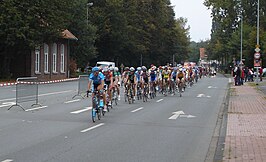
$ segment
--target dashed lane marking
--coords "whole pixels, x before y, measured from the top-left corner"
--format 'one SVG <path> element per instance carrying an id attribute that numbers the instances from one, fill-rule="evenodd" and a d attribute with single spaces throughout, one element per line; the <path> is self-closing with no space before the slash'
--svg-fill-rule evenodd
<path id="1" fill-rule="evenodd" d="M 66 104 L 76 102 L 80 101 L 80 99 L 75 99 L 77 100 L 72 100 L 64 102 Z"/>
<path id="2" fill-rule="evenodd" d="M 163 101 L 163 99 L 160 99 L 156 101 L 157 103 Z"/>
<path id="3" fill-rule="evenodd" d="M 10 159 L 7 159 L 2 161 L 0 162 L 12 162 L 14 160 Z"/>
<path id="4" fill-rule="evenodd" d="M 25 111 L 31 111 L 36 110 L 43 109 L 49 106 L 40 106 L 42 107 L 38 107 L 30 109 L 26 109 Z"/>
<path id="5" fill-rule="evenodd" d="M 71 112 L 73 114 L 78 114 L 92 109 L 92 107 L 85 107 L 87 108 L 83 109 Z"/>
<path id="6" fill-rule="evenodd" d="M 88 131 L 92 130 L 101 126 L 106 125 L 104 123 L 100 123 L 100 124 L 94 126 L 83 130 L 79 132 L 84 133 Z"/>
<path id="7" fill-rule="evenodd" d="M 130 112 L 136 112 L 143 109 L 143 107 L 139 107 L 141 108 L 138 108 Z"/>

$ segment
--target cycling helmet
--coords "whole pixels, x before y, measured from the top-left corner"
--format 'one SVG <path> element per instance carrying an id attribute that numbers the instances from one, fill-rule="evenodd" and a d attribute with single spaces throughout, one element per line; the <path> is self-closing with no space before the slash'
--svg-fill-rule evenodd
<path id="1" fill-rule="evenodd" d="M 125 67 L 125 69 L 123 70 L 128 71 L 129 69 L 129 67 Z"/>
<path id="2" fill-rule="evenodd" d="M 115 67 L 114 70 L 115 71 L 117 72 L 119 70 L 118 67 Z"/>
<path id="3" fill-rule="evenodd" d="M 172 69 L 176 72 L 177 71 L 177 67 L 175 67 Z"/>
<path id="4" fill-rule="evenodd" d="M 142 66 L 142 70 L 145 71 L 148 69 L 144 66 Z"/>
<path id="5" fill-rule="evenodd" d="M 141 67 L 137 67 L 137 71 L 141 71 Z"/>
<path id="6" fill-rule="evenodd" d="M 135 71 L 135 68 L 134 67 L 130 67 L 130 71 Z"/>
<path id="7" fill-rule="evenodd" d="M 93 67 L 92 70 L 92 72 L 95 72 L 100 70 L 100 68 L 98 67 Z"/>

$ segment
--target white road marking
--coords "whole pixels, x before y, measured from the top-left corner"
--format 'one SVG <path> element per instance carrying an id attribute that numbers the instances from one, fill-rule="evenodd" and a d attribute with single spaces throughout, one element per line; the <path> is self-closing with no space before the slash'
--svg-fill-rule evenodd
<path id="1" fill-rule="evenodd" d="M 197 97 L 205 97 L 205 95 L 203 94 L 198 94 Z"/>
<path id="2" fill-rule="evenodd" d="M 63 93 L 72 92 L 72 90 L 69 90 L 65 91 L 61 91 L 49 93 L 37 95 L 39 96 L 43 96 L 52 95 L 59 94 Z"/>
<path id="3" fill-rule="evenodd" d="M 230 77 L 229 79 L 229 83 L 232 83 L 232 79 Z"/>
<path id="4" fill-rule="evenodd" d="M 64 103 L 68 104 L 69 103 L 77 102 L 81 100 L 79 99 L 75 99 L 77 100 L 72 100 L 64 102 Z"/>
<path id="5" fill-rule="evenodd" d="M 49 106 L 41 106 L 43 107 L 38 107 L 30 109 L 26 109 L 25 111 L 31 111 L 36 110 L 43 109 Z"/>
<path id="6" fill-rule="evenodd" d="M 71 112 L 73 114 L 78 114 L 92 109 L 92 107 L 85 107 L 87 108 L 83 109 Z"/>
<path id="7" fill-rule="evenodd" d="M 164 100 L 162 99 L 160 99 L 155 102 L 160 102 Z"/>
<path id="8" fill-rule="evenodd" d="M 167 119 L 170 119 L 175 120 L 176 119 L 181 115 L 182 115 L 186 114 L 182 111 L 179 111 L 171 113 L 174 114 L 172 116 Z"/>
<path id="9" fill-rule="evenodd" d="M 42 96 L 53 95 L 57 94 L 64 93 L 72 92 L 74 90 L 69 90 L 65 91 L 61 91 L 49 93 L 43 94 L 38 95 L 38 96 Z M 9 99 L 4 99 L 0 100 L 0 102 L 5 101 L 16 100 L 16 98 L 7 98 Z"/>
<path id="10" fill-rule="evenodd" d="M 79 132 L 84 133 L 86 132 L 94 129 L 104 125 L 104 123 L 100 123 L 100 124 L 94 126 L 87 129 L 85 129 Z"/>
<path id="11" fill-rule="evenodd" d="M 4 102 L 4 104 L 3 102 L 1 106 L 0 104 L 0 109 L 2 107 L 11 106 L 17 104 L 14 102 Z"/>
<path id="12" fill-rule="evenodd" d="M 136 112 L 144 108 L 142 107 L 139 108 L 132 111 L 130 112 Z"/>
<path id="13" fill-rule="evenodd" d="M 10 159 L 7 159 L 2 161 L 0 162 L 12 162 L 14 160 Z"/>

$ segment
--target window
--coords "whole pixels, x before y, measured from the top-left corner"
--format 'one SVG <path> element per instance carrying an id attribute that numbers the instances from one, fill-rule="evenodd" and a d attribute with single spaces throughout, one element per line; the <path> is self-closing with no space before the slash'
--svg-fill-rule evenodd
<path id="1" fill-rule="evenodd" d="M 64 55 L 65 57 L 64 52 L 65 54 L 64 49 L 64 44 L 61 44 L 61 51 L 60 49 L 61 55 L 61 59 L 60 66 L 60 70 L 62 73 L 65 72 L 65 65 L 64 60 L 65 62 L 65 58 Z"/>
<path id="2" fill-rule="evenodd" d="M 40 71 L 40 47 L 37 47 L 35 50 L 35 73 L 39 73 Z"/>
<path id="3" fill-rule="evenodd" d="M 57 65 L 57 45 L 55 42 L 53 45 L 53 67 L 52 65 L 53 69 L 53 72 L 56 73 L 57 71 L 57 67 L 56 69 Z"/>
<path id="4" fill-rule="evenodd" d="M 48 65 L 49 61 L 48 63 L 49 58 L 48 54 L 49 48 L 47 44 L 44 44 L 44 71 L 45 73 L 49 73 L 49 68 L 47 67 L 49 67 Z"/>

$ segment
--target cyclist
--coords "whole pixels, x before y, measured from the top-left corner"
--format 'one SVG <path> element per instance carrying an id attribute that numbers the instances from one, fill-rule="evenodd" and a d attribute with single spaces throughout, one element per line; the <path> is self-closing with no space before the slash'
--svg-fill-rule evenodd
<path id="1" fill-rule="evenodd" d="M 142 72 L 141 67 L 137 67 L 137 71 L 135 72 L 137 85 L 137 94 L 140 95 L 141 93 L 141 86 L 142 88 L 141 83 L 141 76 Z"/>
<path id="2" fill-rule="evenodd" d="M 149 73 L 150 79 L 150 86 L 151 92 L 149 93 L 154 93 L 155 94 L 156 93 L 157 75 L 156 70 L 156 66 L 153 66 L 150 71 L 150 75 Z"/>
<path id="3" fill-rule="evenodd" d="M 144 85 L 147 85 L 149 87 L 149 83 L 148 85 L 149 81 L 149 75 L 147 71 L 147 68 L 144 66 L 142 66 L 141 82 L 141 84 L 143 92 L 144 94 Z M 149 89 L 148 87 L 147 90 L 147 94 L 149 94 Z"/>
<path id="4" fill-rule="evenodd" d="M 129 72 L 129 67 L 125 67 L 124 70 L 123 74 L 122 75 L 122 81 L 124 85 L 124 89 L 126 89 L 127 84 L 126 86 L 127 83 L 127 79 Z"/>
<path id="5" fill-rule="evenodd" d="M 173 87 L 172 91 L 174 92 L 176 87 L 177 81 L 177 67 L 174 67 L 172 72 L 171 75 L 171 85 L 173 85 L 173 86 L 172 89 Z"/>
<path id="6" fill-rule="evenodd" d="M 126 81 L 125 83 L 131 86 L 132 86 L 133 92 L 133 98 L 135 101 L 135 96 L 136 92 L 135 87 L 136 89 L 135 84 L 136 86 L 136 81 L 135 68 L 134 67 L 130 67 L 129 72 L 127 76 Z"/>
<path id="7" fill-rule="evenodd" d="M 166 92 L 168 88 L 169 84 L 170 75 L 171 71 L 167 69 L 169 68 L 166 66 L 165 66 L 163 71 L 162 72 L 163 79 L 162 82 L 163 88 L 165 91 Z"/>
<path id="8" fill-rule="evenodd" d="M 107 91 L 109 98 L 109 102 L 112 98 L 111 90 L 113 86 L 113 75 L 111 70 L 107 68 L 104 68 L 103 71 L 104 76 L 105 76 L 104 80 L 106 85 L 107 85 Z M 111 106 L 111 102 L 107 103 L 110 105 L 108 106 Z"/>
<path id="9" fill-rule="evenodd" d="M 184 77 L 185 75 L 183 71 L 182 72 L 182 67 L 180 67 L 177 74 L 178 80 L 177 79 L 178 85 L 179 87 L 181 83 L 182 85 L 184 82 Z"/>
<path id="10" fill-rule="evenodd" d="M 116 88 L 118 97 L 118 100 L 120 100 L 120 88 L 119 90 L 120 78 L 121 74 L 120 73 L 118 67 L 115 67 L 113 73 L 113 78 L 114 88 Z"/>
<path id="11" fill-rule="evenodd" d="M 100 68 L 98 67 L 94 67 L 92 68 L 92 72 L 89 76 L 88 89 L 89 92 L 91 90 L 91 86 L 93 83 L 93 91 L 95 91 L 95 90 L 99 91 L 99 94 L 100 92 L 102 96 L 103 94 L 104 104 L 104 111 L 107 111 L 106 106 L 106 99 L 104 91 L 104 75 L 100 72 Z M 92 100 L 95 94 L 93 92 L 92 96 Z M 93 101 L 92 102 L 93 104 Z"/>

